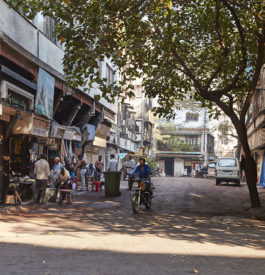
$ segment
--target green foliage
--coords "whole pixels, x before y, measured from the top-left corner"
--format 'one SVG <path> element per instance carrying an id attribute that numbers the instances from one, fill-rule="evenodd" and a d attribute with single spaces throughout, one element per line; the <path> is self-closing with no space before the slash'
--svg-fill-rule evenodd
<path id="1" fill-rule="evenodd" d="M 263 0 L 243 0 L 239 1 L 225 0 L 190 0 L 186 1 L 152 0 L 131 1 L 115 0 L 65 0 L 61 1 L 47 0 L 8 0 L 13 7 L 22 9 L 27 16 L 32 17 L 39 11 L 56 19 L 56 37 L 64 42 L 66 51 L 64 59 L 65 72 L 69 82 L 73 87 L 84 86 L 90 83 L 98 83 L 105 98 L 113 99 L 120 91 L 121 87 L 133 95 L 128 83 L 138 77 L 142 77 L 145 92 L 148 97 L 157 97 L 160 107 L 156 108 L 156 114 L 172 117 L 176 102 L 187 99 L 187 93 L 195 88 L 194 97 L 202 106 L 210 108 L 213 116 L 218 116 L 220 111 L 215 107 L 215 103 L 227 114 L 232 111 L 231 107 L 234 102 L 244 102 L 256 79 L 260 68 L 257 64 L 259 50 L 258 46 L 264 44 L 265 39 L 264 8 Z M 107 88 L 105 81 L 101 79 L 98 68 L 99 62 L 106 57 L 110 58 L 117 68 L 122 68 L 120 82 Z"/>

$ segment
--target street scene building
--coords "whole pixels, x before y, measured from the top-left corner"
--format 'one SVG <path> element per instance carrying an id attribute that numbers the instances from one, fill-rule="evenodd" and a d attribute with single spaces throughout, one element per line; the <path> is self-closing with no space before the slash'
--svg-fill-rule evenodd
<path id="1" fill-rule="evenodd" d="M 195 168 L 195 166 L 201 166 L 209 161 L 215 159 L 214 142 L 214 138 L 210 131 L 209 115 L 207 109 L 184 109 L 176 111 L 176 118 L 170 122 L 164 119 L 157 120 L 156 130 L 159 138 L 156 141 L 156 156 L 159 161 L 160 168 L 163 168 L 167 176 L 191 176 L 192 172 Z"/>
<path id="2" fill-rule="evenodd" d="M 146 1 L 0 0 L 0 250 L 0 275 L 22 274 L 147 275 L 233 274 L 237 275 L 264 274 L 265 266 L 265 92 L 265 1 L 230 0 L 198 1 L 189 0 L 183 1 Z"/>

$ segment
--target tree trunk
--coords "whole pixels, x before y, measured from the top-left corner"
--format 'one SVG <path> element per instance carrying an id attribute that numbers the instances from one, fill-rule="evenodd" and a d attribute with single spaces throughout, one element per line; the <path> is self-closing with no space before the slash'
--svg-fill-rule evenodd
<path id="1" fill-rule="evenodd" d="M 257 180 L 257 174 L 256 163 L 254 159 L 251 155 L 247 156 L 246 154 L 246 163 L 245 167 L 246 179 L 249 191 L 250 196 L 251 206 L 254 208 L 259 207 L 261 206 L 256 184 Z"/>
<path id="2" fill-rule="evenodd" d="M 253 157 L 249 147 L 247 135 L 247 130 L 245 126 L 245 125 L 240 124 L 241 127 L 237 127 L 237 130 L 240 142 L 242 146 L 243 151 L 243 155 L 244 153 L 246 158 L 245 161 L 245 169 L 246 179 L 249 191 L 251 204 L 251 207 L 255 208 L 261 206 L 259 196 L 257 189 L 257 173 L 256 162 Z"/>

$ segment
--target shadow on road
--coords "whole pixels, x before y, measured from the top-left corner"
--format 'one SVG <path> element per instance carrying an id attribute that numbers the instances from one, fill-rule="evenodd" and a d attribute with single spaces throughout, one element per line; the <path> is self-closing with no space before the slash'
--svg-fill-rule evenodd
<path id="1" fill-rule="evenodd" d="M 78 250 L 53 248 L 42 246 L 35 246 L 22 244 L 0 243 L 0 248 L 2 252 L 0 260 L 1 270 L 5 275 L 12 274 L 25 274 L 29 275 L 42 274 L 78 274 L 99 275 L 139 274 L 143 275 L 156 274 L 179 274 L 183 275 L 188 274 L 232 274 L 236 275 L 253 274 L 263 274 L 265 267 L 265 263 L 264 258 L 250 258 L 228 257 L 205 255 L 205 256 L 189 254 L 165 254 L 135 253 L 119 252 L 104 250 L 92 250 L 86 249 Z M 3 252 L 8 250 L 8 254 Z"/>

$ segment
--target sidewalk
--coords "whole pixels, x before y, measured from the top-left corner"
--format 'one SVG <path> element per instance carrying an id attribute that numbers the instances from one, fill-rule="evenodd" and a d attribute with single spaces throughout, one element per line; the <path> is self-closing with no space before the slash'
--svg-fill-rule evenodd
<path id="1" fill-rule="evenodd" d="M 69 212 L 87 210 L 97 210 L 114 209 L 118 209 L 121 205 L 123 200 L 128 198 L 127 182 L 121 181 L 121 196 L 115 197 L 105 197 L 104 188 L 102 192 L 88 191 L 81 191 L 73 190 L 73 202 L 70 206 L 64 203 L 60 205 L 55 202 L 49 202 L 43 205 L 34 204 L 30 201 L 24 202 L 20 206 L 10 205 L 0 205 L 0 214 L 7 215 L 18 215 L 21 213 L 27 213 L 31 212 L 38 213 L 36 212 L 46 213 L 60 213 L 69 211 Z"/>

